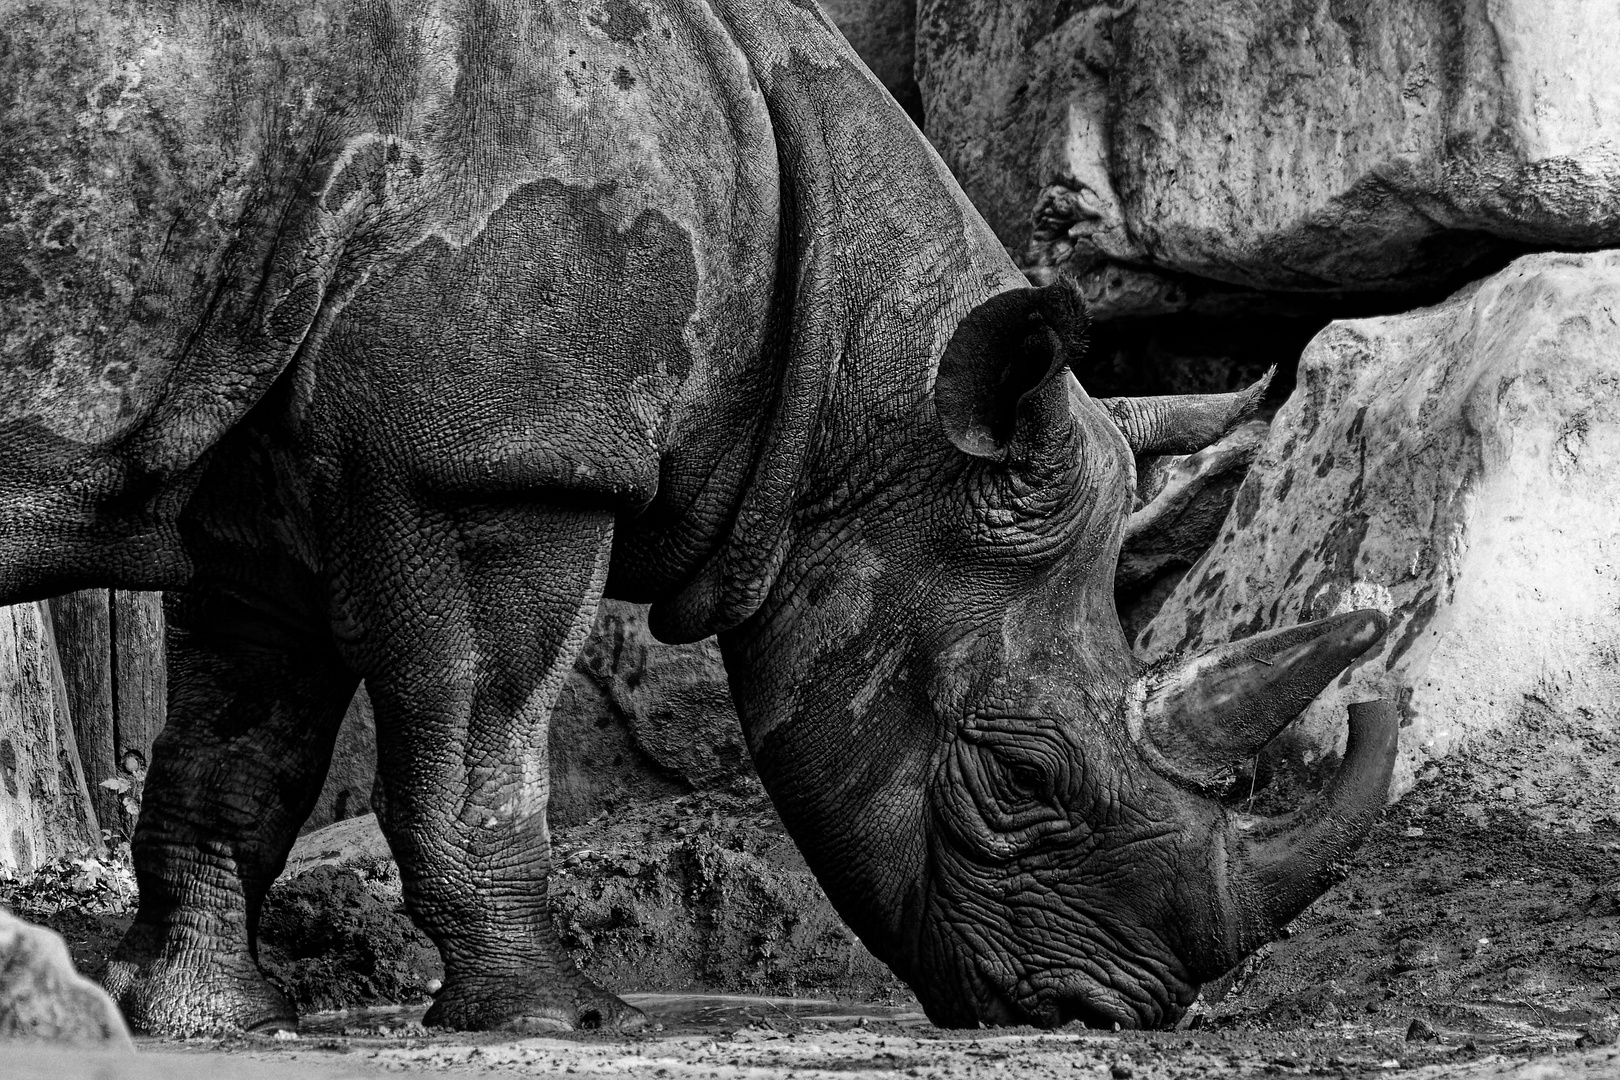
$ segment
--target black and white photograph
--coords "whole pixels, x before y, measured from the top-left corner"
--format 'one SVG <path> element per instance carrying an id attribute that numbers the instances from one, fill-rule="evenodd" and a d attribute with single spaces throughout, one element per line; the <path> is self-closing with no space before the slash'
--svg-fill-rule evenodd
<path id="1" fill-rule="evenodd" d="M 665 1080 L 1356 1080 L 1598 1080 L 1620 1076 L 1620 0 L 0 0 L 0 1080 L 342 1080 L 583 1076 Z"/>

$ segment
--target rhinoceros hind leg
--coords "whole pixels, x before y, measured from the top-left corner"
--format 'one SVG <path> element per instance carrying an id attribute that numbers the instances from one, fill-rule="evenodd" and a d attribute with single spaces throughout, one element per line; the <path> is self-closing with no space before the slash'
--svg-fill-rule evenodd
<path id="1" fill-rule="evenodd" d="M 243 1030 L 296 1029 L 295 1006 L 267 980 L 255 961 L 257 924 L 265 894 L 282 869 L 299 828 L 314 806 L 328 768 L 336 733 L 357 681 L 336 656 L 327 635 L 299 636 L 287 611 L 272 617 L 207 585 L 168 598 L 170 706 L 166 727 L 155 743 L 133 847 L 140 901 L 135 920 L 111 959 L 104 983 L 136 1031 L 174 1036 Z"/>

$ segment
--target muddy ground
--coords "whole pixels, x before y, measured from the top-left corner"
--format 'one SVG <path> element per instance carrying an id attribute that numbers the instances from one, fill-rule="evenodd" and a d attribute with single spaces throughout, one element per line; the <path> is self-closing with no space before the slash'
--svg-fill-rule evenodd
<path id="1" fill-rule="evenodd" d="M 558 923 L 587 971 L 623 991 L 752 994 L 756 1000 L 694 1007 L 691 999 L 637 998 L 663 1030 L 523 1040 L 427 1034 L 413 1025 L 438 969 L 431 950 L 399 912 L 396 871 L 358 822 L 346 850 L 304 850 L 303 875 L 281 885 L 266 911 L 264 962 L 307 1010 L 403 1001 L 413 1010 L 384 1017 L 355 1012 L 320 1018 L 299 1040 L 141 1041 L 171 1079 L 225 1052 L 243 1069 L 297 1067 L 297 1075 L 361 1075 L 381 1070 L 669 1076 L 1122 1076 L 1379 1075 L 1460 1077 L 1620 1076 L 1620 833 L 1613 777 L 1569 772 L 1547 748 L 1484 746 L 1427 766 L 1416 789 L 1384 816 L 1338 886 L 1223 985 L 1211 987 L 1177 1032 L 941 1032 L 926 1025 L 909 994 L 838 924 L 758 793 L 709 794 L 655 802 L 558 833 Z M 19 912 L 62 930 L 83 969 L 96 974 L 127 915 L 34 907 L 13 890 Z M 1280 777 L 1256 787 L 1254 809 L 1281 809 L 1296 795 Z M 811 997 L 844 1003 L 830 1011 L 758 995 Z M 64 1076 L 59 1059 L 45 1055 L 38 1075 Z"/>

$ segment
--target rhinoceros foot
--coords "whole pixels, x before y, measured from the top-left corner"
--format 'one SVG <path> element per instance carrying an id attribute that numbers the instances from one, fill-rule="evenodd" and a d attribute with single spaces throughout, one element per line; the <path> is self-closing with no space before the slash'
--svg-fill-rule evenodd
<path id="1" fill-rule="evenodd" d="M 185 940 L 137 923 L 127 934 L 109 963 L 103 982 L 133 1029 L 144 1034 L 174 1036 L 245 1031 L 260 1032 L 297 1031 L 297 1015 L 293 1004 L 268 981 L 245 950 L 238 953 L 199 941 Z"/>
<path id="2" fill-rule="evenodd" d="M 643 1012 L 600 987 L 576 970 L 568 977 L 546 981 L 531 977 L 517 982 L 491 979 L 449 979 L 435 997 L 435 1002 L 423 1019 L 424 1026 L 464 1030 L 496 1030 L 530 1034 L 600 1028 L 630 1029 L 642 1026 L 647 1021 Z"/>

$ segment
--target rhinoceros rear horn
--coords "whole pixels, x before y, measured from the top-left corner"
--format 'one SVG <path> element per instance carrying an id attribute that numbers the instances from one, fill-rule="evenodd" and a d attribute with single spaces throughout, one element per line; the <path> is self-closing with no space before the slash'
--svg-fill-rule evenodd
<path id="1" fill-rule="evenodd" d="M 975 457 L 1006 461 L 1020 442 L 1031 443 L 1044 418 L 1038 415 L 1038 392 L 1084 353 L 1089 320 L 1078 286 L 1066 276 L 1045 287 L 1012 289 L 987 298 L 961 320 L 941 357 L 934 388 L 936 410 L 946 437 L 960 450 Z"/>
<path id="2" fill-rule="evenodd" d="M 1141 737 L 1162 767 L 1181 780 L 1201 787 L 1219 784 L 1236 762 L 1255 755 L 1296 717 L 1340 673 L 1384 635 L 1388 621 L 1376 610 L 1362 610 L 1289 628 L 1262 633 L 1217 648 L 1181 666 L 1150 678 L 1142 713 Z"/>
<path id="3" fill-rule="evenodd" d="M 1243 390 L 1222 394 L 1108 398 L 1097 399 L 1098 403 L 1109 415 L 1135 455 L 1151 456 L 1194 453 L 1216 442 L 1257 410 L 1275 374 L 1274 366 L 1251 386 Z"/>

